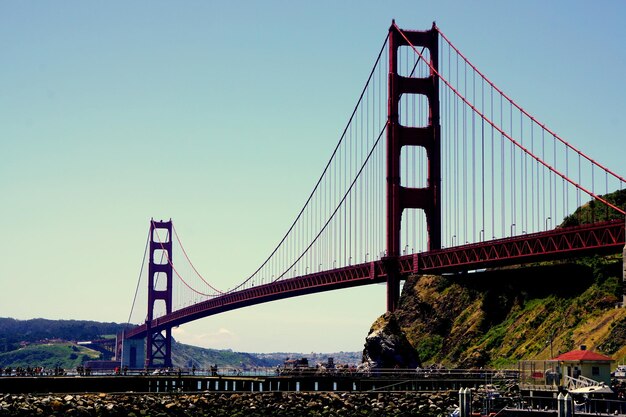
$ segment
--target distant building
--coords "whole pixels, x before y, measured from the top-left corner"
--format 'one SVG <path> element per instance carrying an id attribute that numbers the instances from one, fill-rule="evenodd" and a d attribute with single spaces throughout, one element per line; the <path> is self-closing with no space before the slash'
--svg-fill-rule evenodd
<path id="1" fill-rule="evenodd" d="M 309 367 L 309 362 L 307 358 L 296 359 L 292 359 L 288 358 L 284 361 L 283 365 L 285 369 L 305 369 Z"/>
<path id="2" fill-rule="evenodd" d="M 84 368 L 89 368 L 94 371 L 100 371 L 105 370 L 112 371 L 116 368 L 120 366 L 120 362 L 113 360 L 92 360 L 84 362 Z"/>

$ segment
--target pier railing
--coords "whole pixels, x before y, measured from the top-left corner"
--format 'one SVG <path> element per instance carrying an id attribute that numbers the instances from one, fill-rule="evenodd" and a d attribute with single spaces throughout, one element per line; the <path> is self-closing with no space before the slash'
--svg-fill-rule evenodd
<path id="1" fill-rule="evenodd" d="M 451 369 L 436 369 L 376 368 L 368 368 L 352 366 L 337 367 L 333 368 L 317 367 L 287 368 L 281 366 L 277 367 L 256 367 L 252 368 L 224 367 L 215 366 L 208 368 L 172 368 L 138 369 L 109 368 L 105 369 L 83 369 L 79 370 L 71 369 L 61 371 L 55 370 L 45 370 L 30 373 L 13 371 L 2 376 L 8 377 L 12 376 L 29 377 L 52 376 L 173 376 L 179 375 L 184 376 L 261 377 L 292 376 L 359 376 L 365 377 L 416 378 L 469 379 L 498 380 L 519 378 L 519 372 L 515 370 Z"/>

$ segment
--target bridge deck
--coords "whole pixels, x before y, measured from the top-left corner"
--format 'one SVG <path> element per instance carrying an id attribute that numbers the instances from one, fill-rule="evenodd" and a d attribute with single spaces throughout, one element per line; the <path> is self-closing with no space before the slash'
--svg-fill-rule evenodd
<path id="1" fill-rule="evenodd" d="M 402 275 L 436 273 L 447 273 L 557 259 L 598 253 L 602 254 L 621 253 L 626 241 L 623 219 L 608 222 L 565 228 L 460 246 L 399 257 L 397 266 Z M 310 274 L 257 286 L 225 294 L 173 312 L 126 331 L 125 338 L 145 337 L 148 330 L 157 331 L 176 326 L 205 317 L 244 307 L 287 298 L 320 292 L 384 282 L 388 274 L 389 260 L 380 260 L 361 264 Z"/>

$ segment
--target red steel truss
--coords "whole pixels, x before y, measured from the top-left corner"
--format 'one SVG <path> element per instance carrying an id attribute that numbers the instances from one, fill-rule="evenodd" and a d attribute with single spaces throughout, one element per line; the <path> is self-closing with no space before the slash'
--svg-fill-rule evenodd
<path id="1" fill-rule="evenodd" d="M 407 256 L 401 258 L 401 273 L 442 273 L 518 264 L 578 256 L 597 253 L 620 253 L 624 245 L 624 220 L 613 221 L 568 228 L 559 228 L 544 232 L 523 235 L 505 239 L 494 240 Z"/>
<path id="2" fill-rule="evenodd" d="M 399 257 L 399 271 L 405 277 L 410 274 L 447 273 L 559 259 L 590 254 L 600 254 L 621 253 L 626 241 L 623 219 L 614 221 L 567 228 L 560 228 L 544 232 L 525 235 Z M 388 273 L 385 261 L 375 261 L 296 277 L 225 294 L 173 312 L 136 327 L 126 332 L 126 338 L 145 337 L 147 330 L 154 332 L 227 311 L 281 299 L 326 291 L 385 282 Z"/>

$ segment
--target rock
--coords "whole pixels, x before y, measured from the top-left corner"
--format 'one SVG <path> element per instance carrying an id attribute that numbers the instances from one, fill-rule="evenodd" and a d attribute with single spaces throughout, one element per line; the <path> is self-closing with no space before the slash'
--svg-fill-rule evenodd
<path id="1" fill-rule="evenodd" d="M 63 403 L 60 401 L 56 399 L 50 402 L 50 404 L 51 408 L 55 411 L 61 411 L 63 408 Z"/>
<path id="2" fill-rule="evenodd" d="M 206 415 L 209 410 L 214 411 L 212 415 L 245 417 L 266 415 L 276 417 L 290 417 L 300 415 L 309 415 L 319 417 L 330 417 L 340 415 L 359 417 L 384 415 L 392 417 L 406 415 L 418 412 L 424 417 L 434 417 L 453 407 L 459 396 L 446 393 L 439 394 L 433 393 L 427 394 L 382 392 L 364 393 L 305 392 L 293 393 L 244 393 L 235 395 L 204 393 L 179 395 L 159 394 L 107 394 L 106 399 L 97 394 L 89 394 L 73 395 L 72 403 L 64 401 L 68 395 L 63 397 L 27 395 L 13 398 L 0 396 L 0 414 L 15 416 L 34 415 L 38 416 L 65 415 L 76 417 L 109 416 L 137 417 L 142 416 Z"/>
<path id="3" fill-rule="evenodd" d="M 405 334 L 400 327 L 393 313 L 384 313 L 372 326 L 367 336 L 364 348 L 362 361 L 373 368 L 396 368 L 394 367 L 413 369 L 417 367 L 421 367 L 421 364 L 418 353 L 408 340 Z"/>

